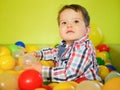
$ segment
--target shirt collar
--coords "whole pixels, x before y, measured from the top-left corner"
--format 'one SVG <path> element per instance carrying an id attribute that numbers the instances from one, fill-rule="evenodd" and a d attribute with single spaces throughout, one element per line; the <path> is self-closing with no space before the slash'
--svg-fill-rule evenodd
<path id="1" fill-rule="evenodd" d="M 74 41 L 74 43 L 82 43 L 88 40 L 88 36 L 86 35 L 84 36 L 78 40 Z"/>
<path id="2" fill-rule="evenodd" d="M 88 40 L 88 36 L 86 35 L 81 38 L 73 42 L 75 43 L 73 44 L 82 43 Z M 65 45 L 66 47 L 66 41 L 64 40 L 62 40 L 60 44 L 61 45 Z"/>

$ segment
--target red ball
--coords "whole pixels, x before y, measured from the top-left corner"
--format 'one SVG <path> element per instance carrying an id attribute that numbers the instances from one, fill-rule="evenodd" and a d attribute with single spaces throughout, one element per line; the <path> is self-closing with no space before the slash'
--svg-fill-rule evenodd
<path id="1" fill-rule="evenodd" d="M 35 70 L 29 69 L 31 70 L 26 70 L 20 74 L 19 78 L 18 79 L 18 83 L 20 90 L 35 90 L 33 89 L 38 88 L 42 87 L 43 83 L 43 81 L 42 74 Z"/>
<path id="2" fill-rule="evenodd" d="M 84 77 L 82 78 L 78 78 L 75 82 L 79 83 L 85 80 L 89 80 L 88 79 Z"/>
<path id="3" fill-rule="evenodd" d="M 50 86 L 44 85 L 41 87 L 44 88 L 47 90 L 52 90 L 54 89 Z"/>
<path id="4" fill-rule="evenodd" d="M 110 50 L 108 45 L 106 44 L 101 44 L 97 46 L 97 48 L 100 52 L 104 51 L 109 52 L 109 50 Z"/>

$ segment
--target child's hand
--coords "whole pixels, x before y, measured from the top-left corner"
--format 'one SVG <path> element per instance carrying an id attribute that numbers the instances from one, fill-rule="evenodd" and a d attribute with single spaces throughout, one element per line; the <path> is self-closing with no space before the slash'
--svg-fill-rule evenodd
<path id="1" fill-rule="evenodd" d="M 40 62 L 35 62 L 33 63 L 28 63 L 23 65 L 23 68 L 24 70 L 29 69 L 33 69 L 41 73 L 42 71 L 42 66 Z"/>

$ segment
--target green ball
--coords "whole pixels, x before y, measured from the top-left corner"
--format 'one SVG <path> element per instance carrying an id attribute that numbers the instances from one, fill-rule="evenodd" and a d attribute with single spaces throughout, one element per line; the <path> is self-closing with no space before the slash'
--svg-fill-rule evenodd
<path id="1" fill-rule="evenodd" d="M 98 64 L 100 65 L 104 65 L 105 63 L 103 58 L 97 57 L 96 59 Z"/>
<path id="2" fill-rule="evenodd" d="M 20 48 L 16 45 L 12 44 L 7 47 L 10 49 L 11 53 L 12 53 Z"/>
<path id="3" fill-rule="evenodd" d="M 103 52 L 104 54 L 107 58 L 108 59 L 110 59 L 110 53 L 105 51 Z"/>

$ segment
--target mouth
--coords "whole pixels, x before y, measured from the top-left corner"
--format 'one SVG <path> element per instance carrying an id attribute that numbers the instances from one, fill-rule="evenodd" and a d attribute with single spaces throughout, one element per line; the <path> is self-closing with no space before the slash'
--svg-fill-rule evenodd
<path id="1" fill-rule="evenodd" d="M 67 33 L 74 33 L 74 31 L 70 30 L 69 30 L 65 33 L 69 34 Z"/>

